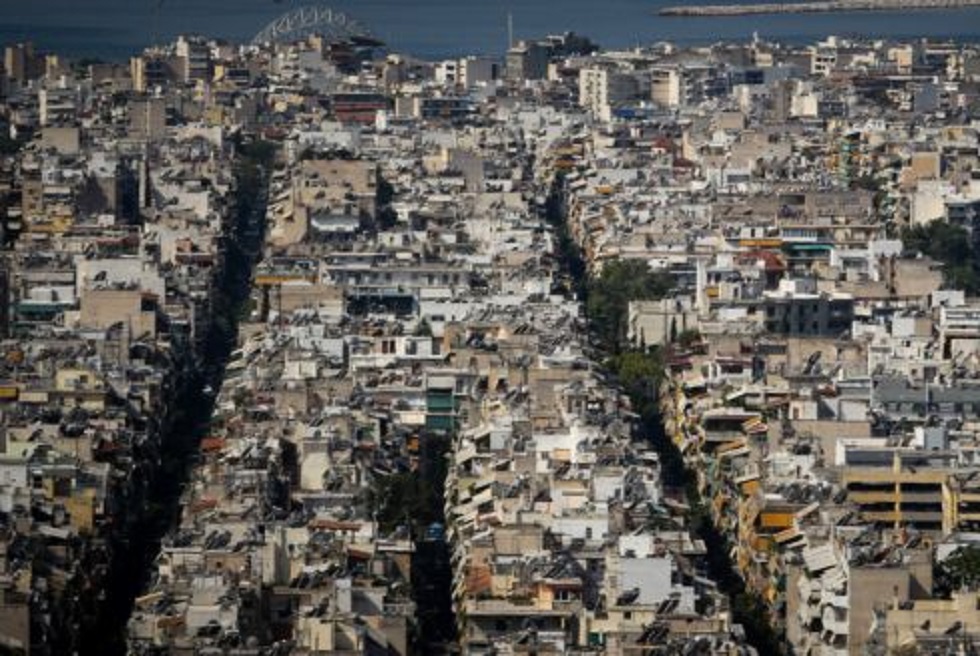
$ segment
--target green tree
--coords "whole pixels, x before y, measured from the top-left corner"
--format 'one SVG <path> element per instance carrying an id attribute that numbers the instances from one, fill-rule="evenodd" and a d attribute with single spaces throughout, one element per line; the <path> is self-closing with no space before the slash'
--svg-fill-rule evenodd
<path id="1" fill-rule="evenodd" d="M 392 184 L 380 175 L 378 175 L 376 189 L 376 219 L 377 227 L 381 230 L 390 230 L 396 226 L 398 218 L 398 214 L 391 205 L 395 198 L 396 192 Z"/>
<path id="2" fill-rule="evenodd" d="M 445 455 L 452 445 L 449 437 L 444 435 L 426 434 L 421 437 L 420 468 L 410 471 L 399 472 L 375 478 L 367 494 L 368 507 L 377 520 L 383 532 L 390 532 L 400 525 L 409 525 L 416 536 L 422 535 L 428 525 L 434 522 L 444 523 L 443 511 L 444 487 L 448 467 Z"/>
<path id="3" fill-rule="evenodd" d="M 395 199 L 395 191 L 393 185 L 383 177 L 379 175 L 377 180 L 376 201 L 380 207 L 389 204 Z"/>
<path id="4" fill-rule="evenodd" d="M 0 155 L 15 155 L 22 149 L 26 142 L 26 139 L 12 139 L 9 135 L 4 132 L 0 132 Z"/>
<path id="5" fill-rule="evenodd" d="M 645 262 L 638 260 L 615 260 L 605 264 L 600 275 L 589 280 L 586 307 L 590 322 L 601 347 L 610 353 L 618 353 L 627 348 L 628 306 L 631 301 L 662 299 L 674 285 L 668 273 L 652 271 Z"/>
<path id="6" fill-rule="evenodd" d="M 980 292 L 980 265 L 968 231 L 961 227 L 941 220 L 937 220 L 925 225 L 918 225 L 905 230 L 902 235 L 903 244 L 906 249 L 917 251 L 942 263 L 945 269 L 945 281 L 948 286 L 963 290 L 972 296 Z"/>
<path id="7" fill-rule="evenodd" d="M 413 525 L 413 529 L 417 534 L 429 523 L 438 519 L 438 515 L 435 510 L 438 506 L 435 491 L 431 483 L 416 472 L 401 472 L 377 478 L 369 493 L 369 503 L 383 531 L 390 532 L 400 524 Z"/>
<path id="8" fill-rule="evenodd" d="M 695 344 L 699 343 L 701 340 L 701 333 L 696 329 L 688 329 L 683 331 L 682 331 L 676 336 L 675 341 L 683 348 L 689 348 Z"/>
<path id="9" fill-rule="evenodd" d="M 980 273 L 977 269 L 977 265 L 973 263 L 949 267 L 945 271 L 945 279 L 949 287 L 956 289 L 963 289 L 967 294 L 974 295 L 980 293 Z"/>
<path id="10" fill-rule="evenodd" d="M 390 230 L 397 225 L 398 215 L 396 211 L 389 205 L 385 205 L 378 210 L 377 215 L 377 225 L 380 230 Z"/>
<path id="11" fill-rule="evenodd" d="M 416 336 L 431 337 L 433 336 L 432 329 L 430 324 L 427 318 L 423 317 L 419 322 L 416 327 L 413 334 Z"/>
<path id="12" fill-rule="evenodd" d="M 980 587 L 980 547 L 968 546 L 959 549 L 936 566 L 935 577 L 935 591 L 938 596 L 948 597 L 952 592 L 963 589 L 976 590 Z"/>
<path id="13" fill-rule="evenodd" d="M 773 625 L 767 608 L 759 597 L 746 590 L 744 582 L 733 569 L 726 537 L 714 526 L 708 509 L 701 500 L 694 474 L 687 466 L 678 448 L 665 433 L 658 403 L 658 392 L 664 369 L 663 354 L 660 349 L 631 349 L 626 340 L 628 302 L 632 300 L 650 300 L 662 297 L 670 291 L 672 283 L 669 275 L 652 272 L 644 262 L 616 261 L 609 263 L 598 277 L 589 279 L 580 250 L 569 232 L 564 212 L 564 179 L 557 175 L 545 206 L 545 216 L 556 232 L 557 250 L 564 274 L 572 281 L 572 288 L 585 301 L 591 327 L 608 357 L 606 364 L 629 397 L 633 409 L 639 416 L 638 433 L 649 437 L 661 460 L 665 486 L 685 489 L 689 506 L 686 518 L 689 527 L 708 545 L 706 564 L 710 575 L 732 602 L 733 619 L 744 626 L 749 642 L 762 654 L 786 654 Z M 699 341 L 701 336 L 692 330 L 672 335 L 684 347 Z"/>

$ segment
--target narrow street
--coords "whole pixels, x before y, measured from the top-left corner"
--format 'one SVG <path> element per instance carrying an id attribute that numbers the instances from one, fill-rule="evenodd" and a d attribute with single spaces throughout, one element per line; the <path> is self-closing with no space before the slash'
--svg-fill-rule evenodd
<path id="1" fill-rule="evenodd" d="M 225 264 L 214 301 L 214 315 L 201 368 L 185 379 L 175 394 L 162 443 L 163 447 L 158 466 L 146 468 L 151 478 L 144 487 L 145 499 L 136 522 L 113 546 L 110 552 L 118 554 L 109 566 L 105 598 L 97 618 L 89 624 L 80 623 L 77 642 L 79 654 L 124 654 L 126 649 L 125 629 L 135 598 L 148 582 L 163 538 L 179 519 L 181 496 L 193 465 L 201 439 L 206 436 L 214 404 L 213 390 L 219 387 L 229 355 L 235 344 L 238 323 L 249 299 L 252 271 L 260 255 L 264 232 L 267 181 L 274 152 L 260 145 L 242 149 L 236 165 L 236 194 L 233 220 L 230 224 Z"/>

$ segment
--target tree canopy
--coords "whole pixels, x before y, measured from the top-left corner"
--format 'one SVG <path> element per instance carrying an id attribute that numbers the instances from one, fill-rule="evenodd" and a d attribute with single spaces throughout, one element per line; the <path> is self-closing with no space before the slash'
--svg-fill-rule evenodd
<path id="1" fill-rule="evenodd" d="M 658 349 L 651 352 L 632 351 L 624 352 L 611 358 L 608 363 L 611 369 L 616 375 L 623 389 L 630 398 L 635 411 L 642 414 L 646 412 L 657 413 L 657 391 L 663 372 L 662 355 Z"/>
<path id="2" fill-rule="evenodd" d="M 974 590 L 980 589 L 980 547 L 968 546 L 959 549 L 937 565 L 935 576 L 935 588 L 938 595 L 946 596 L 955 591 L 963 589 Z"/>
<path id="3" fill-rule="evenodd" d="M 617 353 L 627 348 L 628 306 L 631 301 L 660 299 L 672 289 L 672 280 L 669 274 L 651 270 L 646 262 L 638 260 L 617 260 L 606 263 L 600 274 L 589 279 L 586 307 L 591 325 L 602 347 L 609 353 Z"/>
<path id="4" fill-rule="evenodd" d="M 918 225 L 905 230 L 901 236 L 906 249 L 918 251 L 944 264 L 946 282 L 950 287 L 963 290 L 970 295 L 980 294 L 980 263 L 977 258 L 978 254 L 973 246 L 970 233 L 965 229 L 941 220 L 937 220 L 924 225 Z"/>

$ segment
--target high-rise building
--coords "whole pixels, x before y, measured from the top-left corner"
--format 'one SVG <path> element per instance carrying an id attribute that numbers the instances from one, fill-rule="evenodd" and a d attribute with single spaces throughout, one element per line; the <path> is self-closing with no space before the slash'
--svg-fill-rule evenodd
<path id="1" fill-rule="evenodd" d="M 655 103 L 664 107 L 674 108 L 681 104 L 682 96 L 682 79 L 678 70 L 671 68 L 655 69 L 651 72 L 651 98 Z"/>
<path id="2" fill-rule="evenodd" d="M 133 90 L 141 93 L 146 91 L 146 60 L 141 56 L 130 58 L 130 73 Z"/>
<path id="3" fill-rule="evenodd" d="M 477 84 L 490 82 L 498 77 L 499 69 L 498 62 L 488 57 L 470 56 L 464 58 L 459 61 L 459 83 L 465 87 L 470 87 Z"/>
<path id="4" fill-rule="evenodd" d="M 166 107 L 164 98 L 146 98 L 132 101 L 130 105 L 129 124 L 129 132 L 131 137 L 136 138 L 154 139 L 162 137 L 166 130 Z"/>
<path id="5" fill-rule="evenodd" d="M 43 88 L 38 91 L 39 118 L 41 126 L 69 125 L 75 122 L 77 107 L 77 97 L 74 89 L 58 88 Z"/>
<path id="6" fill-rule="evenodd" d="M 614 105 L 636 98 L 639 90 L 638 80 L 635 76 L 607 67 L 593 67 L 580 70 L 579 79 L 579 101 L 582 106 L 607 120 Z"/>
<path id="7" fill-rule="evenodd" d="M 549 50 L 545 45 L 536 42 L 522 41 L 509 49 L 506 58 L 506 68 L 508 78 L 516 80 L 535 80 L 544 79 L 547 75 L 549 56 Z"/>
<path id="8" fill-rule="evenodd" d="M 4 51 L 4 69 L 8 78 L 15 84 L 19 86 L 39 77 L 44 73 L 44 58 L 37 55 L 31 42 L 8 45 Z"/>
<path id="9" fill-rule="evenodd" d="M 133 90 L 140 93 L 144 93 L 175 79 L 175 75 L 169 61 L 164 57 L 154 54 L 145 54 L 130 59 L 130 73 L 132 80 Z"/>
<path id="10" fill-rule="evenodd" d="M 211 56 L 209 44 L 200 39 L 180 36 L 176 44 L 176 54 L 179 61 L 179 76 L 182 83 L 201 80 L 206 81 L 211 79 Z"/>

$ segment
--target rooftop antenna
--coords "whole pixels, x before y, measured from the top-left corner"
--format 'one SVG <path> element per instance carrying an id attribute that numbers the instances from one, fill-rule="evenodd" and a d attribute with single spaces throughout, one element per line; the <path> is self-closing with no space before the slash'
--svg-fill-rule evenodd
<path id="1" fill-rule="evenodd" d="M 513 16 L 512 12 L 508 12 L 508 49 L 512 49 L 514 45 L 513 28 Z"/>

